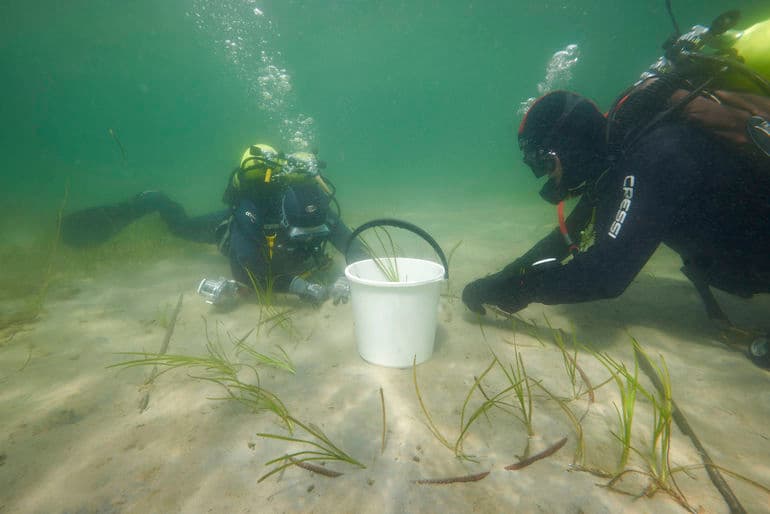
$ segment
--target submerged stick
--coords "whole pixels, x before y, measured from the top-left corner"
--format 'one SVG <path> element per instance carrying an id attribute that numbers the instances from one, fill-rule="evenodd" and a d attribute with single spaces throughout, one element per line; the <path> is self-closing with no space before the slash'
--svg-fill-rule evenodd
<path id="1" fill-rule="evenodd" d="M 565 445 L 568 438 L 566 436 L 554 444 L 542 451 L 525 459 L 522 459 L 516 463 L 507 466 L 503 469 L 510 470 L 519 470 L 524 468 L 539 460 L 543 459 L 555 453 Z"/>
<path id="2" fill-rule="evenodd" d="M 683 412 L 678 407 L 672 398 L 672 417 L 681 431 L 690 438 L 693 444 L 700 455 L 711 481 L 720 493 L 730 509 L 731 514 L 746 514 L 745 510 L 727 483 L 689 424 Z M 657 374 L 654 370 L 646 355 L 635 345 L 634 349 L 636 356 L 641 368 L 659 392 L 663 391 L 663 386 Z"/>
<path id="3" fill-rule="evenodd" d="M 427 479 L 422 479 L 413 481 L 414 483 L 422 485 L 439 485 L 456 483 L 475 482 L 483 479 L 491 473 L 489 471 L 479 473 L 455 477 Z"/>
<path id="4" fill-rule="evenodd" d="M 183 293 L 180 293 L 177 304 L 173 312 L 168 325 L 159 353 L 161 355 L 166 353 L 169 345 L 170 339 L 173 333 L 177 319 L 181 309 L 183 300 Z"/>
<path id="5" fill-rule="evenodd" d="M 127 159 L 125 150 L 116 133 L 112 128 L 108 128 L 108 132 L 119 148 L 123 159 L 124 163 L 127 163 Z"/>
<path id="6" fill-rule="evenodd" d="M 385 406 L 384 395 L 382 387 L 380 387 L 379 391 L 381 403 L 382 417 L 382 423 L 381 446 L 381 454 L 384 454 L 385 449 L 386 429 L 386 411 Z"/>
<path id="7" fill-rule="evenodd" d="M 303 469 L 325 476 L 334 478 L 343 475 L 343 473 L 337 471 L 331 470 L 321 466 L 312 464 L 302 461 L 295 459 L 292 457 L 288 457 L 291 463 Z"/>
<path id="8" fill-rule="evenodd" d="M 177 304 L 170 318 L 162 344 L 158 354 L 162 355 L 166 353 L 168 349 L 171 337 L 173 333 L 178 316 L 181 310 L 184 294 L 180 293 Z M 146 410 L 149 400 L 150 390 L 149 392 L 149 387 L 157 377 L 159 373 L 157 364 L 153 368 L 144 385 L 148 387 L 139 402 L 139 409 L 140 413 Z"/>

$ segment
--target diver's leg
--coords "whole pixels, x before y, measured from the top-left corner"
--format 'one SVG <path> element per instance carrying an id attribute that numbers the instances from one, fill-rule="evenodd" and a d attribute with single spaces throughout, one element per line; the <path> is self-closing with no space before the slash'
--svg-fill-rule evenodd
<path id="1" fill-rule="evenodd" d="M 173 234 L 184 239 L 196 242 L 214 244 L 218 243 L 217 228 L 231 215 L 229 210 L 218 211 L 195 217 L 189 217 L 182 205 L 168 198 L 164 193 L 157 191 L 148 191 L 137 195 L 134 200 L 138 210 L 146 212 L 158 212 Z"/>
<path id="2" fill-rule="evenodd" d="M 702 273 L 696 268 L 690 265 L 686 265 L 681 268 L 682 273 L 691 281 L 699 294 L 704 304 L 708 318 L 731 326 L 730 320 L 721 308 L 710 289 L 708 284 Z"/>
<path id="3" fill-rule="evenodd" d="M 97 206 L 84 209 L 64 215 L 62 219 L 61 232 L 63 243 L 73 246 L 86 246 L 100 244 L 106 241 L 132 222 L 150 212 L 156 211 L 151 202 L 140 201 L 141 194 L 130 200 L 111 205 Z"/>
<path id="4" fill-rule="evenodd" d="M 218 229 L 230 216 L 230 210 L 222 210 L 190 218 L 185 216 L 184 218 L 176 217 L 170 220 L 166 219 L 161 211 L 161 215 L 168 225 L 172 233 L 184 239 L 197 242 L 209 244 L 217 244 L 219 241 L 219 234 Z"/>

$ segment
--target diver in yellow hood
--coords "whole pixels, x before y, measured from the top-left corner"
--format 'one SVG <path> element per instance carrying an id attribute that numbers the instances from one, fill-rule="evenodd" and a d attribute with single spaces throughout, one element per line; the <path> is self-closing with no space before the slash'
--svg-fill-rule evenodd
<path id="1" fill-rule="evenodd" d="M 307 280 L 308 271 L 325 267 L 330 261 L 324 250 L 328 242 L 343 252 L 352 231 L 340 220 L 339 209 L 331 183 L 320 174 L 325 165 L 314 153 L 300 152 L 284 155 L 268 145 L 256 144 L 246 149 L 242 156 L 240 166 L 233 172 L 223 199 L 232 209 L 223 238 L 219 242 L 220 249 L 230 258 L 232 272 L 236 281 L 262 289 L 270 287 L 277 292 L 289 292 L 319 303 L 331 295 L 336 303 L 347 299 L 347 284 L 344 277 L 338 277 L 331 287 Z M 352 255 L 364 258 L 365 250 L 357 244 L 353 244 Z"/>
<path id="2" fill-rule="evenodd" d="M 343 252 L 352 231 L 341 221 L 333 185 L 320 174 L 325 165 L 314 153 L 302 152 L 285 155 L 266 143 L 250 145 L 243 153 L 238 166 L 230 175 L 223 198 L 227 209 L 195 217 L 188 217 L 183 207 L 158 191 L 147 191 L 119 204 L 93 207 L 65 215 L 62 225 L 62 237 L 64 242 L 77 247 L 101 243 L 132 221 L 148 213 L 158 212 L 174 235 L 193 241 L 218 245 L 221 252 L 229 258 L 234 279 L 201 280 L 197 291 L 211 304 L 225 304 L 249 290 L 288 292 L 317 304 L 331 297 L 335 303 L 347 302 L 348 286 L 342 274 L 321 281 L 323 273 L 315 273 L 327 268 L 331 261 L 326 252 L 327 242 Z M 366 252 L 355 243 L 351 247 L 351 256 L 364 258 Z"/>

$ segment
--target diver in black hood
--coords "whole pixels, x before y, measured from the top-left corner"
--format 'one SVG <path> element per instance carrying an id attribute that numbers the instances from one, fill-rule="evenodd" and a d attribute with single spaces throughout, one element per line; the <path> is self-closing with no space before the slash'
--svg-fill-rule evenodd
<path id="1" fill-rule="evenodd" d="M 549 203 L 557 204 L 566 197 L 580 195 L 587 186 L 595 181 L 598 176 L 607 166 L 607 145 L 603 143 L 606 126 L 605 119 L 593 103 L 577 95 L 564 93 L 544 96 L 537 100 L 529 110 L 520 127 L 519 144 L 525 161 L 538 179 L 548 174 L 549 178 L 541 190 L 540 195 Z M 569 165 L 568 173 L 564 173 L 564 163 Z M 570 134 L 571 138 L 565 138 L 564 134 Z"/>
<path id="2" fill-rule="evenodd" d="M 677 116 L 656 124 L 618 153 L 611 152 L 606 138 L 607 120 L 591 101 L 574 93 L 558 91 L 544 95 L 530 108 L 519 129 L 518 140 L 525 162 L 537 177 L 549 176 L 540 194 L 553 204 L 580 194 L 580 199 L 567 219 L 560 215 L 560 226 L 500 272 L 473 281 L 463 290 L 463 301 L 471 311 L 484 315 L 484 304 L 492 305 L 507 313 L 514 313 L 531 303 L 556 304 L 583 302 L 620 296 L 662 242 L 681 255 L 685 275 L 694 283 L 705 302 L 709 317 L 727 320 L 708 288 L 712 287 L 743 297 L 770 292 L 770 171 L 766 160 L 752 160 L 710 132 Z M 754 356 L 755 363 L 770 368 L 770 353 Z M 581 241 L 581 235 L 595 234 L 592 242 Z"/>

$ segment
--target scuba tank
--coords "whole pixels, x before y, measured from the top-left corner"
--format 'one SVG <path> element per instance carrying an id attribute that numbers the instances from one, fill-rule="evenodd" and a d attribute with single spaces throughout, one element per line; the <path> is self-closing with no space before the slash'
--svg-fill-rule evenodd
<path id="1" fill-rule="evenodd" d="M 770 19 L 769 19 L 753 25 L 739 34 L 732 47 L 738 57 L 743 63 L 747 67 L 753 70 L 767 80 L 770 80 Z"/>
<path id="2" fill-rule="evenodd" d="M 738 11 L 729 11 L 716 18 L 709 27 L 697 25 L 685 34 L 680 34 L 674 19 L 675 34 L 666 41 L 663 55 L 629 88 L 616 101 L 608 112 L 607 140 L 610 150 L 611 159 L 615 159 L 634 142 L 661 122 L 675 115 L 704 128 L 750 156 L 770 156 L 770 83 L 770 54 L 766 49 L 770 42 L 770 20 L 758 23 L 743 31 L 732 30 L 739 17 Z"/>

